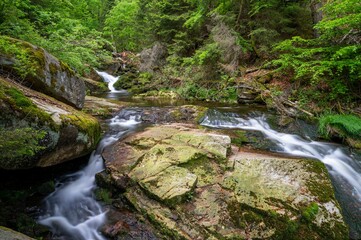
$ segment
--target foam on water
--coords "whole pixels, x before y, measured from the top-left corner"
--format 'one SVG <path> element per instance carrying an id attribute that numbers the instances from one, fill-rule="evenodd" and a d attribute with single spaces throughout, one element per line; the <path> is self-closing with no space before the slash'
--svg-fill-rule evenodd
<path id="1" fill-rule="evenodd" d="M 117 116 L 110 120 L 110 133 L 102 139 L 98 146 L 97 150 L 93 152 L 86 167 L 78 172 L 64 176 L 57 182 L 55 191 L 45 199 L 44 214 L 39 218 L 38 222 L 43 225 L 49 227 L 57 239 L 70 240 L 68 239 L 91 240 L 101 240 L 105 239 L 99 232 L 99 228 L 103 225 L 106 219 L 106 213 L 98 202 L 94 198 L 93 192 L 96 187 L 95 180 L 95 174 L 103 170 L 104 166 L 101 153 L 105 146 L 109 146 L 134 129 L 140 122 L 140 115 L 135 111 L 122 110 Z"/>
<path id="2" fill-rule="evenodd" d="M 297 156 L 313 158 L 320 160 L 328 167 L 330 173 L 336 177 L 340 177 L 347 181 L 352 187 L 353 194 L 361 203 L 361 167 L 339 146 L 334 144 L 303 139 L 300 136 L 278 132 L 272 129 L 267 122 L 265 116 L 260 116 L 252 118 L 242 118 L 234 114 L 230 116 L 221 113 L 217 111 L 213 111 L 205 117 L 200 125 L 218 128 L 236 128 L 248 130 L 254 130 L 262 132 L 265 136 L 277 145 L 281 152 Z"/>
<path id="3" fill-rule="evenodd" d="M 116 90 L 114 87 L 115 82 L 119 79 L 119 76 L 117 77 L 111 75 L 106 72 L 104 72 L 96 71 L 98 75 L 102 77 L 104 80 L 104 82 L 108 83 L 108 87 L 111 92 L 121 92 L 125 90 Z"/>

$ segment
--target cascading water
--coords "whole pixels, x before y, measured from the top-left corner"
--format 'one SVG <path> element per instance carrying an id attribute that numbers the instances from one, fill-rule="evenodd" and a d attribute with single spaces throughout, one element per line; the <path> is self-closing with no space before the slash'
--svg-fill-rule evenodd
<path id="1" fill-rule="evenodd" d="M 83 169 L 75 173 L 64 176 L 60 179 L 56 185 L 56 190 L 45 199 L 45 213 L 39 219 L 39 223 L 49 227 L 56 237 L 56 239 L 62 239 L 67 240 L 71 239 L 82 240 L 102 240 L 105 238 L 98 232 L 99 228 L 103 225 L 106 219 L 106 214 L 99 203 L 94 198 L 93 191 L 96 187 L 95 180 L 95 174 L 104 169 L 103 162 L 101 155 L 103 148 L 112 144 L 122 137 L 135 129 L 140 122 L 140 114 L 134 110 L 122 110 L 118 115 L 111 119 L 109 125 L 110 127 L 109 134 L 100 142 L 96 151 L 92 153 L 88 165 Z"/>
<path id="2" fill-rule="evenodd" d="M 274 130 L 268 124 L 264 115 L 251 118 L 243 118 L 233 113 L 229 114 L 223 113 L 212 109 L 203 120 L 201 125 L 216 128 L 229 128 L 260 131 L 267 138 L 277 145 L 277 151 L 296 156 L 306 157 L 318 159 L 326 165 L 333 180 L 336 191 L 339 191 L 339 200 L 344 210 L 348 215 L 348 222 L 352 230 L 360 234 L 361 214 L 361 164 L 353 158 L 351 153 L 346 149 L 338 145 L 334 144 L 309 140 L 306 140 L 296 135 L 281 133 Z M 344 194 L 348 195 L 346 200 Z"/>
<path id="3" fill-rule="evenodd" d="M 120 90 L 116 90 L 114 87 L 115 82 L 119 79 L 119 77 L 115 77 L 111 75 L 106 72 L 104 72 L 96 71 L 98 75 L 102 77 L 107 84 L 108 82 L 108 87 L 111 92 L 120 92 Z"/>

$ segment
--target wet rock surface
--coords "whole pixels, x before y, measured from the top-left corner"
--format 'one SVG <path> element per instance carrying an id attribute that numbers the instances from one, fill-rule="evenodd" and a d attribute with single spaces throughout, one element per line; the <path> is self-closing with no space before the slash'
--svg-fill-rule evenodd
<path id="1" fill-rule="evenodd" d="M 348 231 L 343 221 L 339 205 L 335 199 L 332 186 L 326 168 L 322 163 L 309 159 L 283 157 L 275 154 L 253 152 L 248 149 L 232 146 L 229 136 L 206 130 L 197 129 L 194 125 L 184 124 L 171 124 L 167 125 L 150 127 L 141 132 L 126 138 L 105 149 L 103 153 L 107 174 L 102 173 L 103 177 L 107 176 L 107 185 L 122 192 L 121 196 L 125 198 L 138 213 L 144 215 L 164 238 L 179 239 L 329 239 L 348 239 Z"/>
<path id="2" fill-rule="evenodd" d="M 86 96 L 85 98 L 85 102 L 83 111 L 93 116 L 103 118 L 111 117 L 113 113 L 114 113 L 124 106 L 125 104 L 121 102 L 114 100 L 110 100 L 102 98 L 100 98 L 92 96 Z"/>

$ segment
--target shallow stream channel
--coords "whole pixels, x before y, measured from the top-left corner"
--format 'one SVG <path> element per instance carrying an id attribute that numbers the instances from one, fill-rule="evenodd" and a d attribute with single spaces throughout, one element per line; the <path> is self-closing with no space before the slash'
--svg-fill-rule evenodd
<path id="1" fill-rule="evenodd" d="M 105 168 L 101 154 L 104 148 L 114 143 L 120 139 L 142 130 L 147 124 L 142 121 L 142 111 L 162 108 L 166 109 L 185 104 L 201 104 L 209 108 L 206 114 L 198 123 L 203 127 L 221 131 L 225 129 L 230 130 L 244 130 L 253 141 L 245 143 L 257 151 L 277 153 L 283 155 L 310 158 L 325 164 L 330 175 L 337 199 L 341 206 L 343 216 L 350 229 L 350 239 L 361 239 L 361 156 L 359 152 L 342 145 L 328 142 L 319 141 L 317 137 L 317 126 L 305 122 L 301 120 L 294 120 L 286 126 L 279 126 L 280 117 L 260 106 L 225 105 L 208 103 L 199 103 L 141 100 L 134 100 L 124 91 L 116 91 L 112 86 L 116 78 L 107 74 L 100 72 L 112 91 L 102 97 L 132 102 L 132 107 L 124 108 L 110 119 L 106 121 L 109 127 L 107 132 L 99 144 L 96 151 L 91 154 L 88 164 L 81 169 L 72 173 L 68 173 L 56 179 L 55 190 L 43 200 L 41 210 L 36 217 L 38 222 L 51 230 L 53 239 L 73 239 L 86 240 L 95 239 L 99 240 L 108 239 L 100 232 L 108 217 L 108 211 L 102 202 L 96 200 L 94 192 L 97 187 L 94 176 Z M 156 238 L 150 235 L 149 239 Z"/>

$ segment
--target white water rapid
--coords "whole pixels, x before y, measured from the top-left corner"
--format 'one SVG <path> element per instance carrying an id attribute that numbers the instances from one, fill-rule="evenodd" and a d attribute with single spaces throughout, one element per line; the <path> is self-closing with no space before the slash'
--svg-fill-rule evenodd
<path id="1" fill-rule="evenodd" d="M 108 87 L 111 92 L 121 92 L 121 90 L 116 90 L 114 87 L 115 82 L 119 79 L 119 75 L 118 77 L 115 77 L 111 75 L 106 72 L 104 72 L 96 71 L 98 75 L 102 77 L 107 84 L 108 82 Z"/>
<path id="2" fill-rule="evenodd" d="M 140 116 L 138 112 L 131 110 L 122 110 L 119 114 L 110 120 L 109 127 L 110 127 L 109 134 L 105 136 L 98 146 L 97 150 L 92 153 L 87 166 L 83 169 L 75 173 L 64 176 L 57 182 L 55 191 L 45 199 L 45 213 L 39 219 L 39 223 L 50 228 L 54 235 L 54 239 L 69 240 L 101 240 L 105 239 L 99 232 L 99 228 L 103 225 L 106 219 L 106 213 L 98 202 L 94 198 L 93 192 L 96 187 L 95 180 L 95 174 L 104 169 L 103 162 L 101 155 L 103 148 L 112 144 L 125 135 L 134 130 L 140 122 Z"/>
<path id="3" fill-rule="evenodd" d="M 205 118 L 200 125 L 217 128 L 235 128 L 249 130 L 254 130 L 262 132 L 264 136 L 274 142 L 278 147 L 279 151 L 289 154 L 297 156 L 313 158 L 320 160 L 327 166 L 330 174 L 336 179 L 341 177 L 344 180 L 352 187 L 352 196 L 359 202 L 361 202 L 361 168 L 360 163 L 351 158 L 340 146 L 334 144 L 309 140 L 306 140 L 296 135 L 281 133 L 271 129 L 266 120 L 265 116 L 261 116 L 252 118 L 242 118 L 234 114 L 228 116 L 217 111 L 213 111 L 205 117 Z"/>

